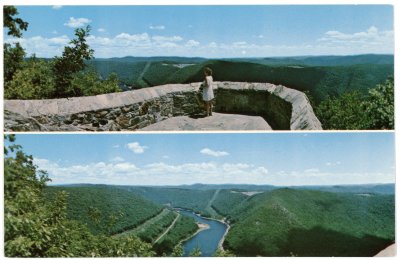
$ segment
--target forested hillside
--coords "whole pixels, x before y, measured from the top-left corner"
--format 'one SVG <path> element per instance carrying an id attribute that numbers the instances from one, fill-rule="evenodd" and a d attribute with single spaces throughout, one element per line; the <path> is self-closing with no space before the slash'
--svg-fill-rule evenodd
<path id="1" fill-rule="evenodd" d="M 162 57 L 138 58 L 131 57 L 115 59 L 103 59 L 91 60 L 90 64 L 96 68 L 104 78 L 113 72 L 117 74 L 121 82 L 139 88 L 171 83 L 186 83 L 203 81 L 203 67 L 208 66 L 214 70 L 214 79 L 218 81 L 267 82 L 275 84 L 280 84 L 303 91 L 309 91 L 317 103 L 329 96 L 338 96 L 345 92 L 356 90 L 366 94 L 368 89 L 384 81 L 394 73 L 393 55 L 360 55 L 358 56 L 334 56 L 251 59 L 253 58 L 208 60 L 197 58 Z"/>
<path id="2" fill-rule="evenodd" d="M 238 255 L 247 256 L 253 255 L 274 256 L 372 256 L 388 245 L 394 242 L 394 195 L 375 195 L 336 193 L 303 190 L 280 189 L 253 196 L 247 203 L 241 204 L 229 213 L 228 218 L 234 223 L 223 245 Z"/>
<path id="3" fill-rule="evenodd" d="M 154 217 L 162 211 L 162 207 L 135 194 L 111 186 L 101 185 L 91 185 L 87 186 L 67 187 L 58 186 L 60 187 L 51 186 L 46 188 L 45 192 L 49 199 L 55 197 L 56 193 L 63 191 L 67 192 L 67 218 L 86 223 L 91 231 L 96 234 L 100 233 L 109 234 L 117 233 L 137 227 L 148 219 Z"/>
<path id="4" fill-rule="evenodd" d="M 210 217 L 213 214 L 207 210 L 207 206 L 209 202 L 212 198 L 216 190 L 198 190 L 192 189 L 172 188 L 168 188 L 160 187 L 162 188 L 152 187 L 137 187 L 121 186 L 120 188 L 126 189 L 142 196 L 152 201 L 165 206 L 179 208 L 190 209 L 204 216 Z"/>
<path id="5" fill-rule="evenodd" d="M 15 135 L 6 135 L 5 140 L 6 144 L 4 149 L 4 252 L 6 257 L 83 257 L 154 256 L 155 254 L 151 245 L 144 242 L 134 236 L 115 238 L 104 235 L 93 235 L 84 223 L 67 218 L 66 209 L 68 205 L 66 201 L 67 192 L 58 192 L 55 197 L 49 198 L 48 194 L 43 194 L 49 179 L 47 173 L 37 169 L 33 162 L 33 157 L 24 153 L 21 146 L 15 144 Z"/>

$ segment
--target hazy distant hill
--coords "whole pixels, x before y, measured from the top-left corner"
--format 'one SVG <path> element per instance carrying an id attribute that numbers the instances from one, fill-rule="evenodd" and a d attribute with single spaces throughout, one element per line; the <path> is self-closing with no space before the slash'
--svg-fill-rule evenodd
<path id="1" fill-rule="evenodd" d="M 239 59 L 230 59 L 233 61 L 240 61 L 253 62 L 262 64 L 267 65 L 292 65 L 315 66 L 344 66 L 364 64 L 394 64 L 394 55 L 388 55 L 366 54 L 364 55 L 335 56 L 334 55 L 328 56 L 311 56 L 289 57 L 273 58 L 245 59 L 247 58 Z"/>
<path id="2" fill-rule="evenodd" d="M 117 220 L 111 233 L 124 231 L 133 232 L 135 227 L 142 224 L 140 233 L 134 233 L 150 243 L 169 226 L 177 215 L 171 211 L 174 206 L 192 210 L 205 216 L 212 216 L 220 219 L 225 218 L 231 226 L 223 246 L 239 256 L 372 256 L 395 241 L 395 211 L 394 184 L 339 185 L 329 186 L 300 186 L 285 188 L 267 185 L 226 184 L 212 185 L 199 184 L 175 186 L 121 186 L 76 184 L 78 185 L 52 186 L 47 188 L 47 197 L 52 198 L 57 191 L 65 190 L 68 194 L 68 217 L 88 224 L 93 232 L 106 232 L 108 218 L 114 214 L 124 213 Z M 176 243 L 196 231 L 196 226 L 192 219 L 180 218 L 176 225 L 156 247 L 160 252 L 171 252 Z M 101 224 L 97 225 L 91 220 L 88 211 L 89 207 L 95 207 L 101 211 Z"/>
<path id="3" fill-rule="evenodd" d="M 88 63 L 98 71 L 104 79 L 112 72 L 116 73 L 124 87 L 140 88 L 171 83 L 186 83 L 203 81 L 203 67 L 208 66 L 214 70 L 214 81 L 267 82 L 285 85 L 285 86 L 303 91 L 309 91 L 317 103 L 329 96 L 336 96 L 351 90 L 358 90 L 365 94 L 369 88 L 385 81 L 387 77 L 394 74 L 394 60 L 393 55 L 359 55 L 355 56 L 328 56 L 269 58 L 244 58 L 209 60 L 201 58 L 169 57 L 131 57 L 104 59 L 94 59 Z"/>

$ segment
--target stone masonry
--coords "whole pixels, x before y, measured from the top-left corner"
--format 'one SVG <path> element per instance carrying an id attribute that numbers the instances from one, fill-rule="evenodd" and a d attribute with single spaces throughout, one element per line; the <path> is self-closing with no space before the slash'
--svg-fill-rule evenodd
<path id="1" fill-rule="evenodd" d="M 170 84 L 137 90 L 86 97 L 80 97 L 44 100 L 5 100 L 4 105 L 5 113 L 5 131 L 130 131 L 140 129 L 168 118 L 202 113 L 203 106 L 201 96 L 199 91 L 200 83 L 193 83 L 189 84 Z M 262 116 L 275 130 L 322 130 L 321 125 L 314 113 L 305 94 L 299 91 L 267 83 L 219 82 L 215 82 L 215 112 Z"/>

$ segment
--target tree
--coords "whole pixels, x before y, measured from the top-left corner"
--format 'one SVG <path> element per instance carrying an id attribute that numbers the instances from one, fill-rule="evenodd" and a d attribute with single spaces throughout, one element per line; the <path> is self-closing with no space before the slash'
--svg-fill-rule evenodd
<path id="1" fill-rule="evenodd" d="M 315 111 L 317 116 L 321 122 L 323 129 L 347 129 L 351 130 L 364 129 L 364 125 L 363 125 L 365 114 L 362 105 L 361 105 L 364 99 L 360 92 L 352 91 L 353 92 L 348 92 L 337 98 L 329 98 L 321 102 Z"/>
<path id="2" fill-rule="evenodd" d="M 15 144 L 15 135 L 6 135 L 4 151 L 5 155 L 4 162 L 4 219 L 5 233 L 4 240 L 5 256 L 10 257 L 88 257 L 101 256 L 106 257 L 129 256 L 154 256 L 151 245 L 143 242 L 135 236 L 116 238 L 103 235 L 97 236 L 90 233 L 86 225 L 66 219 L 66 192 L 59 192 L 54 200 L 46 200 L 43 191 L 49 179 L 47 173 L 39 170 L 33 163 L 33 157 L 24 153 L 21 146 Z"/>
<path id="3" fill-rule="evenodd" d="M 99 74 L 94 70 L 91 69 L 87 71 L 82 71 L 75 74 L 71 82 L 71 88 L 77 96 L 89 96 L 108 93 L 117 92 L 122 91 L 118 86 L 118 79 L 116 73 L 111 73 L 106 80 L 101 80 Z"/>
<path id="4" fill-rule="evenodd" d="M 394 81 L 392 77 L 389 77 L 384 84 L 379 84 L 368 91 L 368 95 L 363 95 L 359 92 L 355 91 L 345 93 L 337 98 L 330 98 L 321 102 L 315 111 L 317 116 L 321 122 L 324 129 L 347 129 L 351 130 L 366 129 L 394 129 Z"/>
<path id="5" fill-rule="evenodd" d="M 179 244 L 175 246 L 171 255 L 173 257 L 182 257 L 184 253 L 184 251 L 183 247 L 181 243 L 179 243 Z"/>
<path id="6" fill-rule="evenodd" d="M 19 14 L 16 7 L 12 6 L 4 6 L 3 9 L 3 27 L 4 27 L 8 28 L 8 32 L 7 35 L 13 36 L 18 38 L 22 37 L 22 30 L 26 31 L 28 27 L 28 23 L 24 21 L 20 18 L 14 18 L 14 16 Z"/>
<path id="7" fill-rule="evenodd" d="M 65 47 L 63 53 L 61 57 L 55 57 L 54 68 L 53 68 L 55 76 L 56 88 L 55 97 L 60 97 L 79 96 L 79 89 L 73 88 L 71 83 L 76 73 L 82 71 L 85 67 L 85 61 L 93 58 L 94 50 L 90 49 L 89 45 L 87 44 L 86 39 L 90 34 L 90 25 L 85 28 L 76 28 L 75 33 L 76 38 L 70 41 L 69 45 Z"/>
<path id="8" fill-rule="evenodd" d="M 4 43 L 4 79 L 4 83 L 11 81 L 15 73 L 21 68 L 23 60 L 25 56 L 25 51 L 18 42 L 13 44 L 8 43 Z M 26 31 L 28 27 L 28 23 L 19 18 L 13 17 L 19 14 L 17 10 L 14 6 L 3 6 L 3 27 L 8 29 L 7 35 L 9 35 L 18 38 L 22 37 L 22 31 Z"/>
<path id="9" fill-rule="evenodd" d="M 199 247 L 197 247 L 193 249 L 189 254 L 190 257 L 200 257 L 202 255 L 201 251 Z"/>
<path id="10" fill-rule="evenodd" d="M 51 66 L 48 62 L 34 58 L 32 58 L 22 64 L 20 69 L 16 72 L 11 81 L 5 83 L 4 97 L 7 99 L 36 99 L 51 98 L 55 90 L 54 75 Z"/>
<path id="11" fill-rule="evenodd" d="M 367 119 L 366 126 L 367 129 L 394 129 L 394 81 L 393 77 L 389 77 L 384 84 L 380 84 L 376 87 L 369 90 L 369 95 L 364 103 L 363 102 L 366 115 L 365 115 Z"/>
<path id="12" fill-rule="evenodd" d="M 231 251 L 227 250 L 224 250 L 220 248 L 219 247 L 213 255 L 213 257 L 235 257 L 235 253 L 234 255 Z"/>

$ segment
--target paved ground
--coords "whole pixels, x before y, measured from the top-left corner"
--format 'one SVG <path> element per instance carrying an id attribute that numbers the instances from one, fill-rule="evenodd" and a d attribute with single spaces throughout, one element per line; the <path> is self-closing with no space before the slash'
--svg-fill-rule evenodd
<path id="1" fill-rule="evenodd" d="M 140 131 L 174 131 L 187 130 L 185 131 L 208 130 L 214 131 L 223 130 L 273 130 L 268 124 L 262 117 L 256 116 L 249 116 L 243 115 L 229 114 L 213 113 L 213 115 L 208 117 L 200 117 L 196 118 L 187 116 L 182 116 L 170 118 L 146 127 L 139 130 Z"/>
<path id="2" fill-rule="evenodd" d="M 389 246 L 385 249 L 380 252 L 376 255 L 374 256 L 377 257 L 395 257 L 396 255 L 396 244 L 393 244 Z"/>

